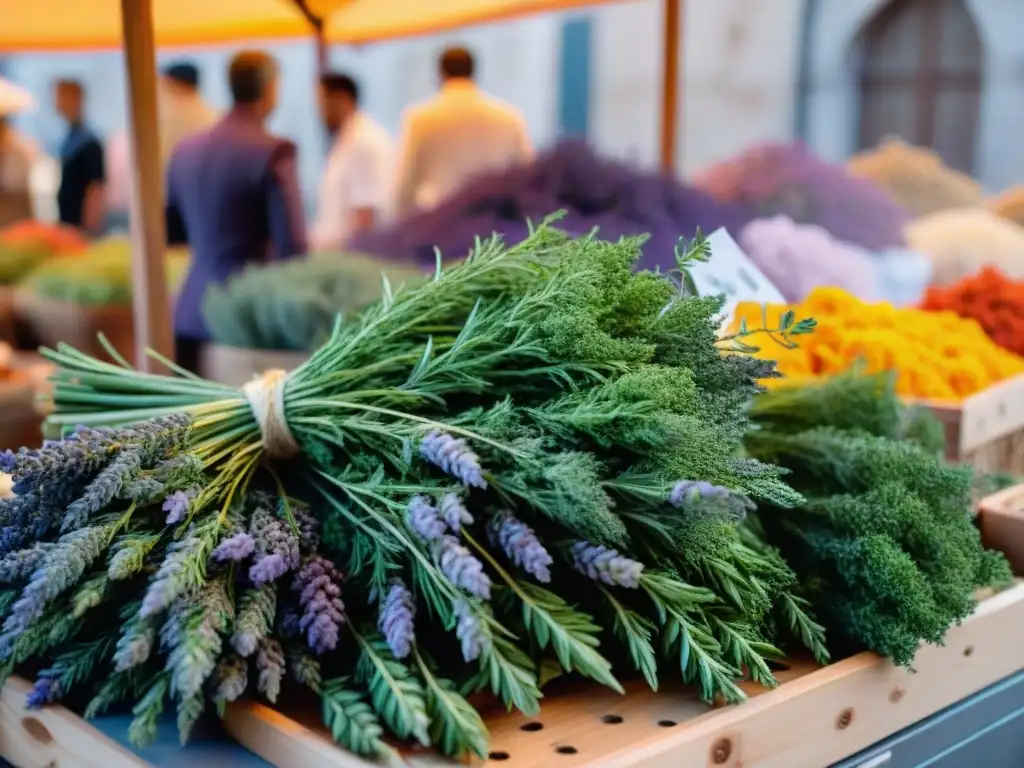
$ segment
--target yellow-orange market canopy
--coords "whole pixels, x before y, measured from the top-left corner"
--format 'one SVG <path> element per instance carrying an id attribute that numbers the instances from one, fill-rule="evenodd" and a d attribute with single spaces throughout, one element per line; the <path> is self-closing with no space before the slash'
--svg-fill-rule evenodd
<path id="1" fill-rule="evenodd" d="M 313 15 L 324 20 L 325 40 L 337 43 L 359 43 L 427 33 L 533 13 L 598 4 L 609 0 L 310 0 L 305 4 Z M 172 46 L 311 36 L 313 29 L 292 0 L 152 0 L 157 45 Z M 0 51 L 80 49 L 120 47 L 121 43 L 121 2 L 117 0 L 0 0 Z"/>

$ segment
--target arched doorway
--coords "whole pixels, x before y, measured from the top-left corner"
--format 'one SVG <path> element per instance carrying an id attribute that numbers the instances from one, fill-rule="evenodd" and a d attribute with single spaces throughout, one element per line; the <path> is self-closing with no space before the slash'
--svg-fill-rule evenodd
<path id="1" fill-rule="evenodd" d="M 934 148 L 949 166 L 968 173 L 973 173 L 983 72 L 981 41 L 973 18 L 963 0 L 891 0 L 866 26 L 861 34 L 859 148 L 872 147 L 888 135 L 898 135 L 909 143 Z"/>

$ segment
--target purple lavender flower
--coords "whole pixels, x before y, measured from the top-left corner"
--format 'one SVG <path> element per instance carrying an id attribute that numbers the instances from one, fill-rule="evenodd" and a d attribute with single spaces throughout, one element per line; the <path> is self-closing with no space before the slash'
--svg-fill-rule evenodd
<path id="1" fill-rule="evenodd" d="M 254 510 L 250 523 L 250 531 L 255 543 L 255 560 L 249 571 L 250 578 L 255 586 L 260 586 L 278 579 L 290 570 L 297 568 L 300 561 L 300 550 L 299 541 L 290 528 L 271 511 L 261 505 Z"/>
<path id="2" fill-rule="evenodd" d="M 239 600 L 238 611 L 231 643 L 235 650 L 243 657 L 247 658 L 255 652 L 259 642 L 269 634 L 274 622 L 277 606 L 277 590 L 275 585 L 269 584 L 256 589 L 246 590 Z"/>
<path id="3" fill-rule="evenodd" d="M 462 546 L 456 538 L 450 535 L 444 535 L 434 542 L 432 546 L 433 557 L 447 578 L 454 584 L 470 594 L 485 600 L 490 600 L 491 581 L 484 571 L 483 565 L 466 547 Z"/>
<path id="4" fill-rule="evenodd" d="M 260 641 L 256 658 L 256 667 L 258 671 L 257 689 L 272 703 L 276 703 L 285 673 L 285 657 L 281 644 L 275 639 L 265 639 Z"/>
<path id="5" fill-rule="evenodd" d="M 115 669 L 120 672 L 139 666 L 148 660 L 156 644 L 157 634 L 151 620 L 134 619 L 126 626 L 118 640 L 113 658 Z"/>
<path id="6" fill-rule="evenodd" d="M 255 550 L 255 542 L 250 534 L 243 532 L 239 532 L 222 540 L 213 551 L 212 556 L 217 562 L 239 562 L 250 556 Z"/>
<path id="7" fill-rule="evenodd" d="M 163 561 L 150 583 L 142 602 L 140 616 L 144 617 L 154 615 L 166 609 L 185 591 L 189 583 L 189 561 L 198 558 L 205 561 L 205 554 L 212 543 L 216 529 L 198 529 L 193 526 L 184 538 L 169 545 Z"/>
<path id="8" fill-rule="evenodd" d="M 412 594 L 400 579 L 392 579 L 386 596 L 379 608 L 378 627 L 396 659 L 405 659 L 411 652 L 415 638 L 414 627 L 415 605 Z"/>
<path id="9" fill-rule="evenodd" d="M 445 523 L 440 518 L 438 510 L 432 506 L 426 497 L 417 495 L 410 500 L 407 507 L 405 520 L 408 527 L 413 532 L 424 542 L 436 541 L 446 533 Z"/>
<path id="10" fill-rule="evenodd" d="M 616 550 L 584 541 L 578 541 L 572 545 L 571 550 L 574 568 L 589 578 L 611 586 L 617 586 L 634 589 L 639 587 L 640 579 L 644 567 L 642 563 L 620 555 Z"/>
<path id="11" fill-rule="evenodd" d="M 11 552 L 0 558 L 0 583 L 8 584 L 24 580 L 30 576 L 42 562 L 44 558 L 56 545 L 48 542 L 39 542 L 29 548 Z"/>
<path id="12" fill-rule="evenodd" d="M 199 492 L 199 487 L 193 487 L 188 489 L 176 491 L 165 500 L 162 506 L 162 510 L 167 513 L 166 520 L 166 525 L 175 525 L 185 520 L 188 516 L 190 512 L 192 502 Z"/>
<path id="13" fill-rule="evenodd" d="M 24 589 L 20 597 L 13 605 L 3 627 L 4 636 L 20 634 L 45 612 L 48 605 L 65 590 L 78 583 L 84 573 L 99 557 L 107 543 L 109 531 L 106 526 L 92 526 L 65 535 L 50 549 Z"/>
<path id="14" fill-rule="evenodd" d="M 726 510 L 731 517 L 741 521 L 746 517 L 747 512 L 754 508 L 754 504 L 744 495 L 735 493 L 726 487 L 715 485 L 705 481 L 684 481 L 677 482 L 669 493 L 668 500 L 672 506 L 682 509 L 699 509 L 701 505 L 710 503 L 715 504 L 718 509 Z"/>
<path id="15" fill-rule="evenodd" d="M 234 618 L 234 605 L 227 591 L 227 586 L 224 578 L 216 578 L 204 583 L 197 600 L 188 595 L 185 599 L 180 599 L 172 606 L 170 620 L 178 623 L 178 629 L 165 637 L 169 649 L 165 668 L 171 672 L 171 693 L 181 700 L 189 698 L 199 693 L 204 683 L 214 671 L 223 648 L 221 636 Z"/>
<path id="16" fill-rule="evenodd" d="M 26 699 L 26 707 L 29 709 L 37 709 L 60 700 L 64 695 L 63 687 L 59 679 L 44 676 L 37 679 L 34 684 Z"/>
<path id="17" fill-rule="evenodd" d="M 547 583 L 551 581 L 550 567 L 554 560 L 540 542 L 532 529 L 507 511 L 503 511 L 495 515 L 491 522 L 488 533 L 493 544 L 500 547 L 511 561 L 542 583 Z"/>
<path id="18" fill-rule="evenodd" d="M 420 451 L 423 458 L 439 467 L 445 472 L 460 480 L 468 487 L 487 488 L 487 483 L 477 456 L 469 447 L 465 440 L 440 431 L 433 431 L 421 440 Z"/>
<path id="19" fill-rule="evenodd" d="M 292 589 L 299 593 L 299 603 L 303 610 L 303 614 L 299 621 L 299 630 L 306 633 L 309 647 L 318 655 L 336 648 L 340 638 L 340 629 L 345 620 L 340 584 L 342 580 L 341 575 L 329 561 L 317 555 L 312 555 L 296 575 Z"/>
<path id="20" fill-rule="evenodd" d="M 91 517 L 105 507 L 120 494 L 123 489 L 137 476 L 141 468 L 144 452 L 142 447 L 137 445 L 128 445 L 122 449 L 106 467 L 100 471 L 86 487 L 83 495 L 68 506 L 61 528 L 64 532 L 78 529 L 87 523 Z"/>
<path id="21" fill-rule="evenodd" d="M 293 506 L 292 511 L 299 528 L 299 537 L 300 549 L 307 553 L 312 553 L 318 548 L 320 540 L 320 523 L 316 516 L 305 506 L 298 504 Z"/>
<path id="22" fill-rule="evenodd" d="M 214 693 L 214 699 L 218 701 L 229 702 L 235 701 L 244 694 L 248 684 L 248 664 L 240 657 L 234 654 L 230 654 L 218 664 L 215 674 L 216 686 Z"/>
<path id="23" fill-rule="evenodd" d="M 472 525 L 474 520 L 458 495 L 454 493 L 448 493 L 441 497 L 438 507 L 438 513 L 451 532 L 458 534 L 463 525 Z"/>
<path id="24" fill-rule="evenodd" d="M 464 601 L 458 601 L 454 606 L 454 612 L 457 619 L 456 630 L 456 635 L 460 642 L 463 657 L 468 663 L 477 660 L 489 644 L 488 634 L 477 617 L 473 612 L 469 604 Z"/>

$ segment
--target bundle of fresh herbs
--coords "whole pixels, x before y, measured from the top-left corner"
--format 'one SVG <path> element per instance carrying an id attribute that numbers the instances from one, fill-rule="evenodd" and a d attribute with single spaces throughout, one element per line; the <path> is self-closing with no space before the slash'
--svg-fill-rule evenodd
<path id="1" fill-rule="evenodd" d="M 889 479 L 876 509 L 898 504 L 911 542 L 937 513 L 913 507 L 897 490 L 920 490 L 919 505 L 937 500 L 952 532 L 960 478 L 922 450 L 913 471 L 932 470 L 927 496 L 892 464 L 871 465 L 848 425 L 830 422 L 841 461 L 803 469 L 784 440 L 824 424 L 797 424 L 754 407 L 762 430 L 751 435 L 750 400 L 774 365 L 743 353 L 757 332 L 788 345 L 814 325 L 786 314 L 777 326 L 718 336 L 719 299 L 692 297 L 663 275 L 633 271 L 642 240 L 572 239 L 545 224 L 511 249 L 494 240 L 479 244 L 470 259 L 410 291 L 393 291 L 385 280 L 382 300 L 348 323 L 338 323 L 326 344 L 293 373 L 272 372 L 240 390 L 187 375 L 155 376 L 64 349 L 46 354 L 58 364 L 51 422 L 64 439 L 5 458 L 17 496 L 0 504 L 0 575 L 5 583 L 0 663 L 37 674 L 31 703 L 86 696 L 90 714 L 122 701 L 134 704 L 133 739 L 146 741 L 165 702 L 173 702 L 183 737 L 210 700 L 219 706 L 248 692 L 274 700 L 295 683 L 320 695 L 325 721 L 340 743 L 363 755 L 387 755 L 383 734 L 434 746 L 445 754 L 487 753 L 487 727 L 464 696 L 483 689 L 524 713 L 538 710 L 543 682 L 555 674 L 578 674 L 620 691 L 619 676 L 638 672 L 655 688 L 663 675 L 680 675 L 706 699 L 740 700 L 740 677 L 774 684 L 768 662 L 795 641 L 826 661 L 823 627 L 811 617 L 807 603 L 831 588 L 836 607 L 819 600 L 833 626 L 873 601 L 884 607 L 883 578 L 896 588 L 897 571 L 871 582 L 874 551 L 856 561 L 863 530 L 821 526 L 836 542 L 853 545 L 850 560 L 866 576 L 850 586 L 772 529 L 762 536 L 742 522 L 756 505 L 783 520 L 801 521 L 859 472 L 875 472 L 863 493 Z M 963 612 L 962 593 L 951 583 L 951 598 L 906 631 L 931 639 Z M 983 568 L 980 544 L 963 536 L 957 562 Z M 700 237 L 677 255 L 682 270 L 709 254 Z M 903 646 L 866 633 L 860 643 L 901 655 Z M 791 468 L 808 501 L 783 482 L 776 458 Z M 947 568 L 921 554 L 921 569 L 951 581 Z"/>
<path id="2" fill-rule="evenodd" d="M 38 667 L 35 704 L 75 695 L 92 696 L 89 714 L 123 699 L 135 703 L 134 738 L 145 740 L 167 698 L 175 703 L 183 736 L 209 699 L 221 703 L 249 691 L 276 698 L 284 670 L 321 695 L 325 719 L 339 742 L 362 754 L 383 753 L 383 732 L 435 746 L 450 755 L 486 752 L 487 729 L 463 696 L 484 689 L 525 713 L 538 710 L 542 684 L 557 668 L 621 690 L 617 676 L 638 671 L 655 688 L 661 675 L 680 675 L 706 698 L 743 699 L 735 681 L 744 676 L 773 685 L 768 663 L 790 639 L 805 643 L 824 661 L 823 633 L 795 594 L 796 577 L 775 551 L 742 537 L 738 524 L 757 501 L 785 508 L 801 501 L 772 466 L 738 454 L 748 423 L 743 409 L 772 364 L 720 349 L 746 342 L 716 337 L 720 299 L 688 297 L 662 275 L 633 271 L 643 240 L 572 239 L 545 224 L 515 248 L 482 242 L 470 259 L 409 292 L 392 292 L 349 324 L 339 324 L 328 342 L 292 374 L 270 374 L 241 391 L 186 375 L 160 376 L 94 360 L 67 348 L 46 354 L 58 364 L 51 426 L 78 431 L 41 449 L 7 457 L 17 497 L 0 505 L 8 591 L 0 661 Z M 770 333 L 785 342 L 811 326 L 788 318 Z M 709 255 L 700 237 L 678 255 L 682 268 Z"/>
<path id="3" fill-rule="evenodd" d="M 380 298 L 382 293 L 382 269 L 392 284 L 413 286 L 424 282 L 428 276 L 421 269 L 394 264 L 382 264 L 370 257 L 348 253 L 314 254 L 303 259 L 251 267 L 225 284 L 212 286 L 203 298 L 203 314 L 214 341 L 220 344 L 250 349 L 314 351 L 329 338 L 336 317 L 340 314 L 346 316 L 362 310 Z"/>
<path id="4" fill-rule="evenodd" d="M 977 588 L 1006 584 L 1012 576 L 1001 554 L 983 549 L 979 533 L 968 512 L 975 479 L 970 468 L 945 465 L 940 458 L 944 445 L 942 427 L 927 410 L 905 407 L 896 396 L 892 376 L 848 374 L 817 385 L 780 388 L 755 398 L 751 415 L 760 429 L 749 432 L 744 443 L 752 456 L 790 469 L 787 479 L 807 500 L 796 506 L 761 505 L 751 523 L 799 575 L 804 592 L 827 629 L 832 649 L 846 653 L 868 648 L 892 657 L 896 664 L 910 665 L 921 642 L 941 644 L 948 628 L 971 613 Z"/>

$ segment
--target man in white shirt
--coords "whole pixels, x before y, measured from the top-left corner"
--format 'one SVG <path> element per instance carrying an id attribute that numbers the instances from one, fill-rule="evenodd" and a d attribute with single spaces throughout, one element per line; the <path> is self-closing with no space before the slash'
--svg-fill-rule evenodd
<path id="1" fill-rule="evenodd" d="M 392 191 L 394 163 L 392 141 L 385 129 L 359 108 L 359 88 L 351 77 L 338 73 L 325 73 L 320 80 L 319 98 L 321 114 L 325 127 L 333 139 L 318 193 L 317 213 L 309 238 L 310 249 L 319 252 L 340 250 L 355 233 L 374 226 L 388 216 Z"/>
<path id="2" fill-rule="evenodd" d="M 400 214 L 412 209 L 431 207 L 464 184 L 470 178 L 484 172 L 498 170 L 530 160 L 533 152 L 524 118 L 516 108 L 489 96 L 478 89 L 473 81 L 475 66 L 472 54 L 464 48 L 449 48 L 440 59 L 441 90 L 435 97 L 426 103 L 408 108 L 404 115 L 396 187 L 396 207 Z"/>

